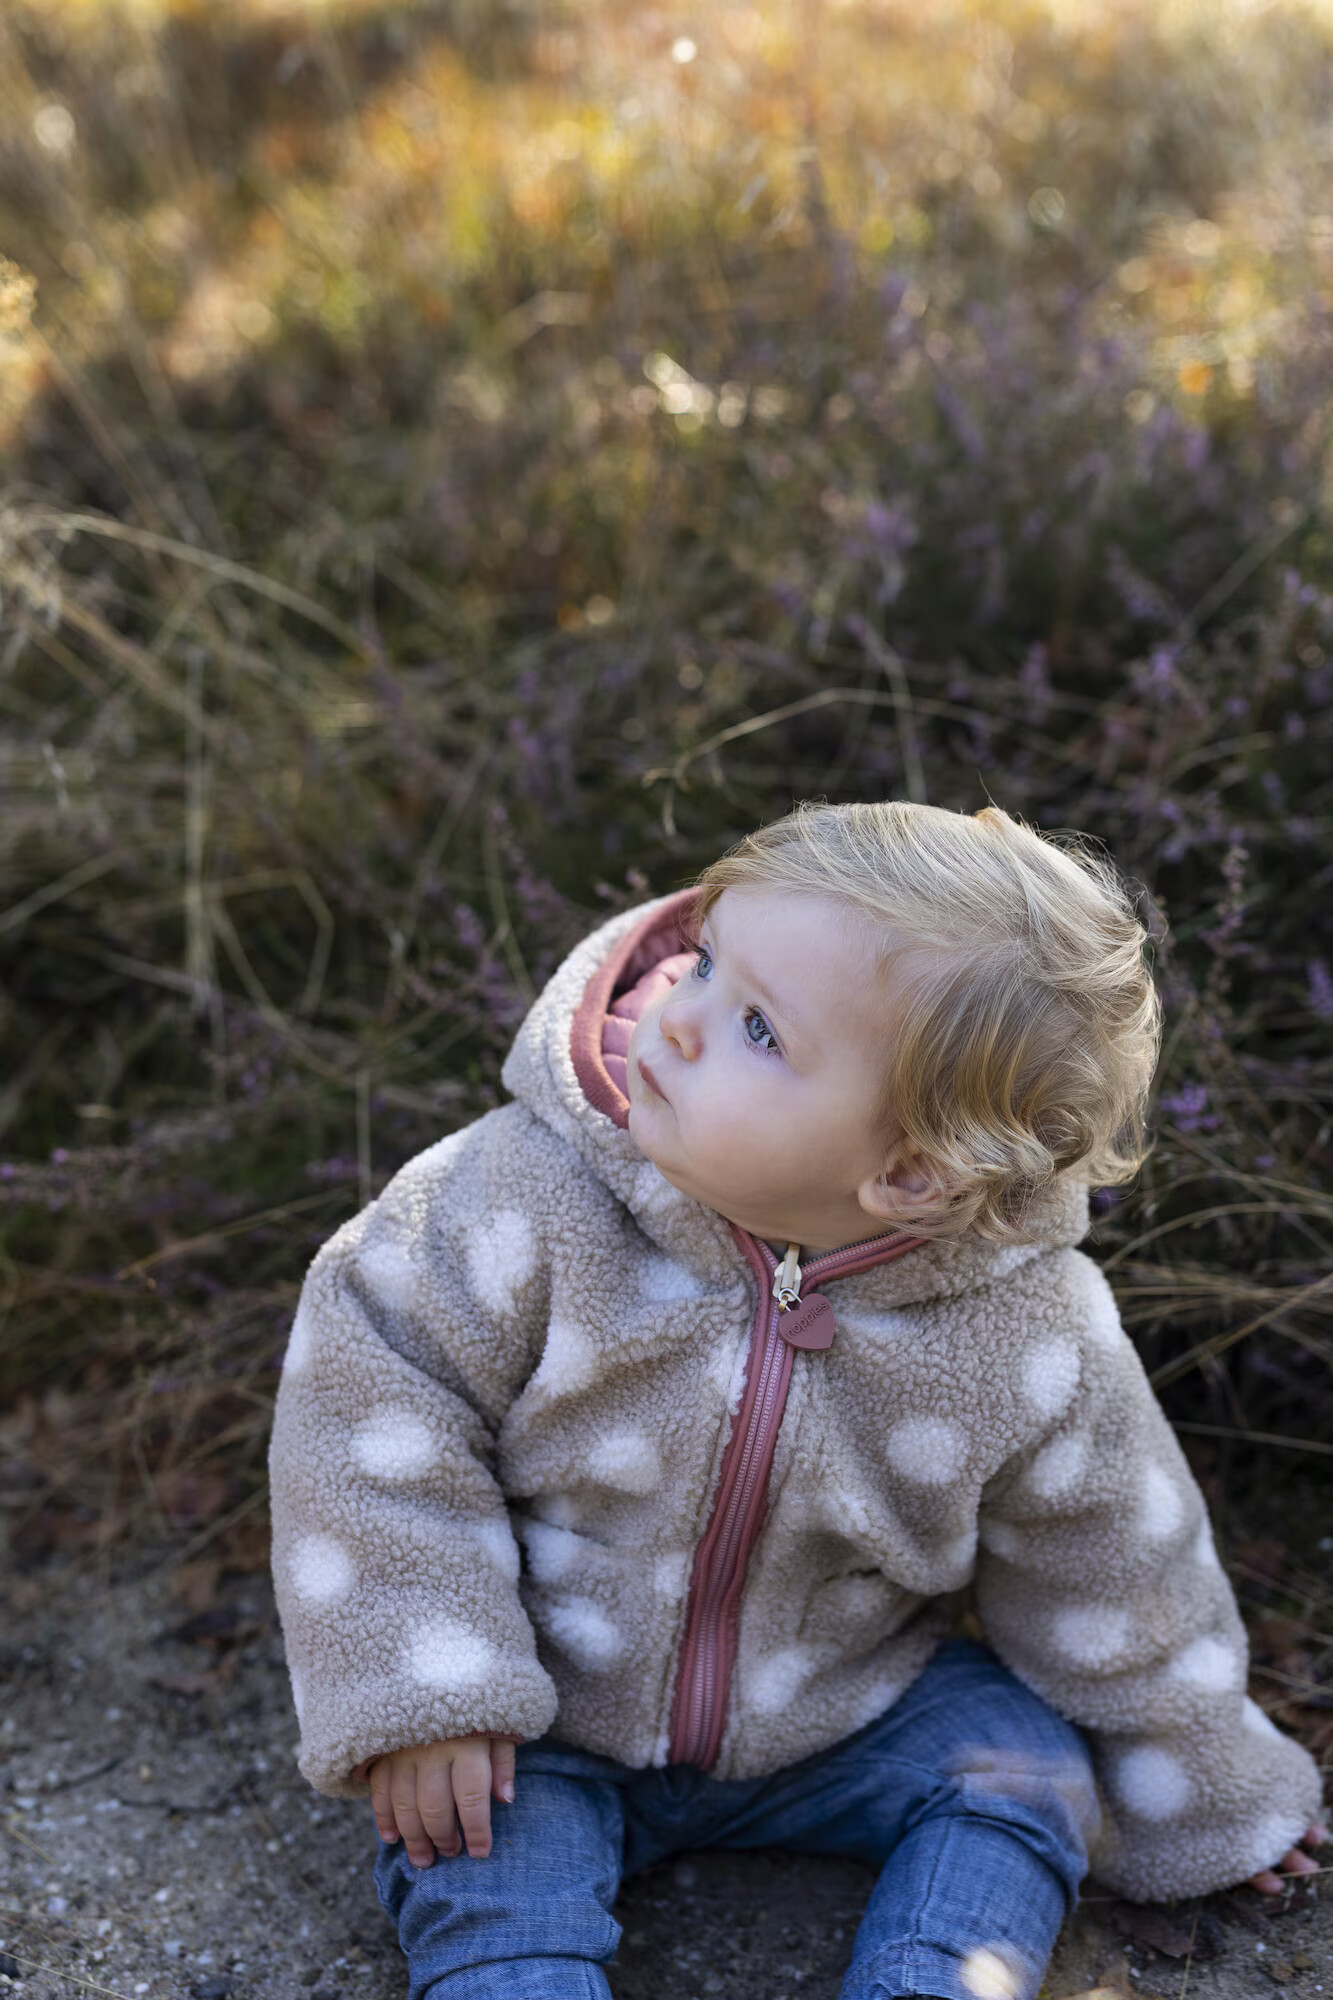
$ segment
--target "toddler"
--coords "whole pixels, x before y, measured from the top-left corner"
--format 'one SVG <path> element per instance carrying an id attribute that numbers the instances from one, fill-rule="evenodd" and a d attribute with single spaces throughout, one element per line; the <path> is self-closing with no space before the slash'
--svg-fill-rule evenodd
<path id="1" fill-rule="evenodd" d="M 605 2000 L 620 1876 L 680 1848 L 766 1846 L 853 1856 L 879 1867 L 843 1999 L 1030 2000 L 1085 1870 L 1132 1899 L 1171 1898 L 1312 1869 L 1320 1786 L 1313 1762 L 1247 1699 L 1244 1634 L 1197 1489 L 1082 1239 L 1088 1184 L 1124 1181 L 1137 1167 L 1159 1020 L 1139 925 L 1109 866 L 989 808 L 971 817 L 911 804 L 800 808 L 706 870 L 697 888 L 613 918 L 572 953 L 529 1012 L 503 1073 L 513 1101 L 419 1155 L 315 1259 L 292 1330 L 273 1438 L 274 1566 L 308 1779 L 333 1796 L 370 1794 L 380 1837 L 377 1884 L 409 1959 L 413 2000 Z M 987 1645 L 946 1638 L 970 1583 Z"/>

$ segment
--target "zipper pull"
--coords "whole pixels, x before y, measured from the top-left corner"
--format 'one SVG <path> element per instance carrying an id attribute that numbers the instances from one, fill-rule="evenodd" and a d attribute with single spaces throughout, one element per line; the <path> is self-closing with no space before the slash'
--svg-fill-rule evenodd
<path id="1" fill-rule="evenodd" d="M 772 1291 L 781 1313 L 786 1314 L 799 1301 L 802 1276 L 799 1260 L 800 1244 L 789 1241 L 784 1259 L 774 1275 Z"/>
<path id="2" fill-rule="evenodd" d="M 813 1292 L 803 1298 L 794 1310 L 780 1315 L 778 1321 L 778 1333 L 785 1343 L 793 1348 L 808 1351 L 826 1351 L 833 1345 L 836 1329 L 835 1315 L 830 1302 L 821 1293 Z"/>
<path id="3" fill-rule="evenodd" d="M 781 1265 L 775 1273 L 772 1290 L 779 1308 L 778 1333 L 789 1347 L 809 1351 L 826 1351 L 833 1343 L 836 1327 L 835 1317 L 829 1301 L 818 1292 L 801 1299 L 802 1272 L 799 1262 L 800 1244 L 790 1242 Z"/>

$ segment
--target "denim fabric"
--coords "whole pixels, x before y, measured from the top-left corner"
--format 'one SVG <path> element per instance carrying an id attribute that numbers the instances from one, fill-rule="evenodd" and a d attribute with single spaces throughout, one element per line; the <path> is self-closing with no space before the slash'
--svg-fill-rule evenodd
<path id="1" fill-rule="evenodd" d="M 1088 1754 L 1078 1734 L 979 1646 L 961 1640 L 945 1646 L 902 1698 L 883 1716 L 830 1750 L 764 1779 L 721 1783 L 688 1766 L 636 1771 L 548 1739 L 519 1746 L 515 1804 L 493 1808 L 494 1845 L 490 1857 L 442 1859 L 418 1871 L 400 1844 L 380 1847 L 375 1879 L 409 1960 L 411 2000 L 610 2000 L 602 1966 L 615 1955 L 621 1930 L 610 1914 L 622 1877 L 681 1849 L 770 1847 L 860 1859 L 882 1869 L 858 1934 L 841 2000 L 927 1995 L 949 2000 L 1033 2000 L 1061 1922 L 1084 1874 L 1097 1808 Z"/>

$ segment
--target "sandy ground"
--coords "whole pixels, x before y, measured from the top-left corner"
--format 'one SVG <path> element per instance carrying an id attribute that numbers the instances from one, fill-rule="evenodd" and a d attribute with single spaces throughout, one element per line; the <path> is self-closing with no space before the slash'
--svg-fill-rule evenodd
<path id="1" fill-rule="evenodd" d="M 205 1608 L 190 1612 L 165 1568 L 113 1584 L 69 1572 L 20 1586 L 0 1657 L 9 1692 L 1 1731 L 0 1989 L 44 2000 L 102 1993 L 135 2000 L 404 2000 L 405 1964 L 376 1900 L 369 1868 L 374 1842 L 367 1808 L 318 1799 L 294 1768 L 295 1727 L 270 1594 L 258 1574 L 207 1585 Z M 863 1867 L 776 1854 L 748 1857 L 689 1854 L 629 1883 L 618 1911 L 626 1936 L 610 1977 L 616 2000 L 834 2000 L 871 1879 Z M 1248 1890 L 1163 1912 L 1136 1912 L 1091 1888 L 1062 1940 L 1043 1993 L 1058 2000 L 1096 1988 L 1166 2000 L 1249 2000 L 1281 1989 L 1297 2000 L 1333 1993 L 1333 1897 L 1303 1886 L 1275 1907 Z"/>

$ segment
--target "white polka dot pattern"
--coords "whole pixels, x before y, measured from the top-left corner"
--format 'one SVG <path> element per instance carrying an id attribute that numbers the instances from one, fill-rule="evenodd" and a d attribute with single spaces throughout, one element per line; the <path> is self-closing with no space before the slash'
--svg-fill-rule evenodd
<path id="1" fill-rule="evenodd" d="M 1210 1522 L 1206 1516 L 1200 1525 L 1193 1547 L 1194 1560 L 1203 1567 L 1222 1572 L 1222 1565 L 1217 1552 Z"/>
<path id="2" fill-rule="evenodd" d="M 528 1572 L 535 1582 L 548 1585 L 563 1583 L 585 1558 L 586 1551 L 583 1539 L 566 1529 L 543 1521 L 529 1520 L 523 1525 L 523 1540 L 527 1558 Z"/>
<path id="3" fill-rule="evenodd" d="M 409 1253 L 398 1244 L 388 1239 L 375 1242 L 360 1251 L 356 1259 L 356 1268 L 362 1281 L 376 1303 L 399 1315 L 410 1310 L 416 1294 L 417 1274 Z"/>
<path id="4" fill-rule="evenodd" d="M 959 1588 L 970 1579 L 974 1568 L 977 1550 L 978 1538 L 975 1528 L 970 1528 L 950 1542 L 942 1554 L 942 1566 L 948 1579 L 947 1588 Z"/>
<path id="5" fill-rule="evenodd" d="M 291 1556 L 291 1573 L 293 1586 L 298 1596 L 312 1604 L 329 1604 L 347 1595 L 353 1588 L 356 1578 L 355 1566 L 349 1553 L 335 1537 L 325 1534 L 305 1536 L 295 1544 Z"/>
<path id="6" fill-rule="evenodd" d="M 1231 1691 L 1241 1686 L 1243 1665 L 1234 1647 L 1213 1636 L 1203 1636 L 1191 1643 L 1172 1661 L 1167 1670 L 1167 1678 L 1183 1686 L 1212 1694 Z"/>
<path id="7" fill-rule="evenodd" d="M 617 1663 L 623 1651 L 624 1641 L 620 1631 L 596 1604 L 585 1598 L 570 1598 L 563 1602 L 546 1605 L 543 1617 L 544 1626 L 559 1647 L 577 1664 L 591 1671 L 605 1670 Z"/>
<path id="8" fill-rule="evenodd" d="M 999 1520 L 988 1520 L 980 1523 L 979 1538 L 982 1546 L 1000 1559 L 1009 1562 L 1017 1561 L 1023 1546 L 1022 1536 L 1012 1524 Z"/>
<path id="9" fill-rule="evenodd" d="M 1178 1816 L 1190 1801 L 1192 1788 L 1187 1771 L 1178 1758 L 1158 1746 L 1146 1745 L 1133 1749 L 1122 1756 L 1116 1768 L 1115 1786 L 1125 1807 L 1137 1817 L 1156 1823 Z"/>
<path id="10" fill-rule="evenodd" d="M 673 1260 L 664 1256 L 652 1255 L 642 1260 L 638 1274 L 637 1283 L 640 1298 L 647 1303 L 667 1303 L 672 1301 L 697 1299 L 704 1295 L 705 1289 L 695 1275 Z"/>
<path id="11" fill-rule="evenodd" d="M 751 1670 L 747 1678 L 747 1690 L 751 1705 L 761 1714 L 776 1714 L 789 1706 L 814 1670 L 815 1660 L 805 1648 L 794 1646 L 775 1653 Z"/>
<path id="12" fill-rule="evenodd" d="M 964 1960 L 960 1969 L 961 1980 L 968 1993 L 976 2000 L 1014 2000 L 1020 1989 L 1018 1978 L 1011 1966 L 995 1951 L 985 1947 L 972 1950 Z"/>
<path id="13" fill-rule="evenodd" d="M 1166 1541 L 1177 1531 L 1183 1519 L 1183 1503 L 1175 1480 L 1162 1466 L 1151 1464 L 1144 1471 L 1136 1521 L 1139 1532 L 1150 1542 Z"/>
<path id="14" fill-rule="evenodd" d="M 293 1322 L 284 1361 L 284 1373 L 295 1376 L 307 1366 L 312 1348 L 313 1317 L 307 1300 L 304 1296 L 299 1303 Z"/>
<path id="15" fill-rule="evenodd" d="M 908 1323 L 904 1315 L 893 1311 L 875 1312 L 862 1308 L 853 1313 L 838 1313 L 839 1325 L 846 1333 L 876 1341 L 887 1341 L 900 1337 Z"/>
<path id="16" fill-rule="evenodd" d="M 661 1464 L 657 1449 L 648 1438 L 631 1431 L 610 1433 L 598 1441 L 589 1455 L 589 1469 L 594 1479 L 620 1491 L 636 1495 L 647 1495 L 656 1490 L 661 1482 Z"/>
<path id="17" fill-rule="evenodd" d="M 945 1484 L 955 1478 L 962 1466 L 965 1454 L 965 1438 L 957 1425 L 943 1418 L 922 1416 L 904 1419 L 890 1429 L 887 1441 L 887 1455 L 892 1470 L 915 1483 L 933 1485 Z"/>
<path id="18" fill-rule="evenodd" d="M 1026 1401 L 1043 1417 L 1054 1417 L 1064 1410 L 1078 1385 L 1080 1366 L 1077 1350 L 1066 1341 L 1050 1340 L 1039 1344 L 1025 1356 L 1020 1368 L 1020 1389 Z"/>
<path id="19" fill-rule="evenodd" d="M 1081 1302 L 1084 1328 L 1094 1344 L 1106 1351 L 1121 1349 L 1126 1340 L 1113 1293 L 1101 1273 L 1091 1266 L 1085 1265 L 1080 1270 L 1082 1295 Z"/>
<path id="20" fill-rule="evenodd" d="M 1282 1740 L 1282 1733 L 1257 1703 L 1247 1695 L 1242 1706 L 1242 1722 L 1244 1727 L 1256 1736 L 1270 1740 Z"/>
<path id="21" fill-rule="evenodd" d="M 451 1692 L 484 1684 L 494 1669 L 497 1658 L 494 1647 L 468 1628 L 440 1617 L 420 1625 L 410 1636 L 408 1643 L 408 1669 L 417 1685 L 434 1690 Z"/>
<path id="22" fill-rule="evenodd" d="M 686 1588 L 692 1563 L 692 1552 L 687 1550 L 659 1554 L 654 1560 L 653 1567 L 654 1588 L 660 1596 L 673 1600 L 682 1596 Z"/>
<path id="23" fill-rule="evenodd" d="M 593 1341 L 578 1326 L 563 1317 L 553 1316 L 548 1325 L 546 1342 L 541 1361 L 529 1385 L 531 1390 L 567 1394 L 580 1390 L 593 1381 L 597 1373 L 598 1353 Z"/>
<path id="24" fill-rule="evenodd" d="M 471 1533 L 485 1560 L 508 1581 L 516 1582 L 520 1572 L 520 1560 L 518 1548 L 507 1517 L 497 1517 L 473 1525 Z"/>
<path id="25" fill-rule="evenodd" d="M 1089 1671 L 1111 1668 L 1121 1660 L 1130 1635 L 1130 1619 L 1125 1609 L 1108 1605 L 1091 1604 L 1066 1606 L 1056 1614 L 1053 1626 L 1054 1643 L 1058 1651 L 1076 1666 Z"/>
<path id="26" fill-rule="evenodd" d="M 355 1429 L 352 1438 L 352 1454 L 359 1468 L 371 1477 L 391 1481 L 416 1480 L 431 1470 L 439 1458 L 436 1443 L 430 1427 L 419 1415 L 408 1409 L 385 1408 L 379 1411 Z"/>
<path id="27" fill-rule="evenodd" d="M 491 1212 L 472 1225 L 467 1234 L 465 1256 L 469 1281 L 477 1302 L 501 1317 L 512 1311 L 517 1293 L 530 1279 L 536 1264 L 536 1247 L 529 1223 L 518 1209 L 504 1208 Z"/>
<path id="28" fill-rule="evenodd" d="M 1028 1470 L 1027 1483 L 1032 1493 L 1041 1499 L 1056 1500 L 1071 1494 L 1077 1487 L 1084 1474 L 1088 1460 L 1089 1442 L 1085 1433 L 1074 1432 L 1055 1439 L 1036 1454 Z"/>

